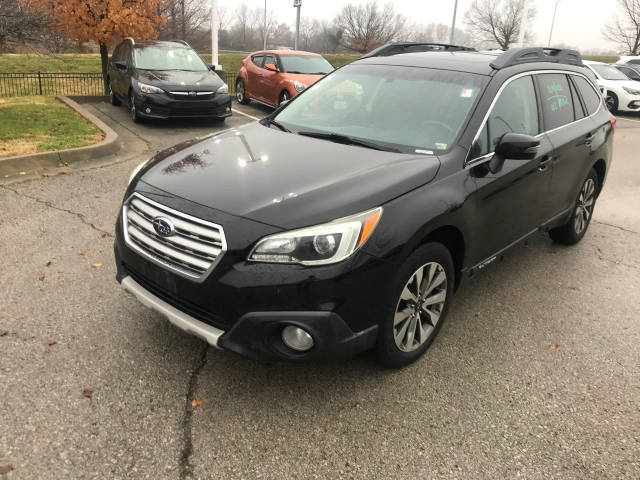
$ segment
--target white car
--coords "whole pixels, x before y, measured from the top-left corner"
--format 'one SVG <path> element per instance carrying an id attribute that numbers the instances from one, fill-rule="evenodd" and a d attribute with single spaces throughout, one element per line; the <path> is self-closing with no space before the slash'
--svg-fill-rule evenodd
<path id="1" fill-rule="evenodd" d="M 606 104 L 610 111 L 614 113 L 618 111 L 635 112 L 640 110 L 640 82 L 631 80 L 623 73 L 612 65 L 600 62 L 590 61 L 582 61 L 595 75 L 598 83 L 605 97 Z"/>

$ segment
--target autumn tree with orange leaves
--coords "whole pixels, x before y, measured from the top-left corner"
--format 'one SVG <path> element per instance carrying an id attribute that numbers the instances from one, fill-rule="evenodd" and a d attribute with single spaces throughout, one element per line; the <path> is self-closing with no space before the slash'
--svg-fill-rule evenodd
<path id="1" fill-rule="evenodd" d="M 65 33 L 69 37 L 82 42 L 92 40 L 99 44 L 102 64 L 102 72 L 106 90 L 106 74 L 108 58 L 108 47 L 115 38 L 133 37 L 139 39 L 149 39 L 156 38 L 158 34 L 157 27 L 165 22 L 157 13 L 160 0 L 39 0 L 36 4 L 49 15 L 52 21 L 52 28 Z"/>

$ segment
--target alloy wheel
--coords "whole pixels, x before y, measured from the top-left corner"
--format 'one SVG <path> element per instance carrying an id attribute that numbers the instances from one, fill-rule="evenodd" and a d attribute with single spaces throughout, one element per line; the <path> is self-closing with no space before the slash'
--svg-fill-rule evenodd
<path id="1" fill-rule="evenodd" d="M 593 210 L 595 199 L 595 183 L 592 178 L 588 178 L 585 182 L 578 197 L 574 218 L 574 229 L 577 234 L 581 234 L 586 228 L 589 222 Z"/>
<path id="2" fill-rule="evenodd" d="M 239 81 L 236 86 L 236 97 L 238 102 L 241 103 L 244 101 L 244 94 L 245 94 L 244 90 L 244 86 L 243 82 Z"/>
<path id="3" fill-rule="evenodd" d="M 130 97 L 130 110 L 131 118 L 135 121 L 137 118 L 137 113 L 135 105 L 135 102 L 133 94 Z"/>
<path id="4" fill-rule="evenodd" d="M 443 266 L 436 262 L 430 262 L 417 269 L 406 284 L 402 292 L 396 308 L 393 325 L 393 332 L 396 345 L 402 352 L 410 352 L 415 350 L 425 343 L 438 323 L 442 314 L 445 305 L 447 293 L 447 277 Z"/>
<path id="5" fill-rule="evenodd" d="M 610 95 L 609 95 L 605 98 L 605 102 L 607 107 L 609 111 L 613 112 L 615 109 L 616 105 L 616 101 L 614 97 Z"/>
<path id="6" fill-rule="evenodd" d="M 281 104 L 291 99 L 291 95 L 286 91 L 282 92 L 282 93 L 280 97 L 280 101 L 279 103 Z"/>

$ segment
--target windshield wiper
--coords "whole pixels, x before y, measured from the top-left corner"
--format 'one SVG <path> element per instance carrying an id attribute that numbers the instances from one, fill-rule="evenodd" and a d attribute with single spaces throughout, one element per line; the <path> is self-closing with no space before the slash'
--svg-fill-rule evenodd
<path id="1" fill-rule="evenodd" d="M 338 143 L 350 145 L 354 145 L 377 150 L 391 152 L 400 153 L 400 150 L 380 144 L 376 142 L 360 139 L 346 135 L 334 133 L 307 131 L 300 131 L 296 134 L 320 139 L 324 139 Z"/>
<path id="2" fill-rule="evenodd" d="M 276 127 L 285 132 L 289 133 L 292 132 L 279 122 L 271 118 L 267 117 L 260 121 L 264 126 L 264 124 L 276 126 Z"/>

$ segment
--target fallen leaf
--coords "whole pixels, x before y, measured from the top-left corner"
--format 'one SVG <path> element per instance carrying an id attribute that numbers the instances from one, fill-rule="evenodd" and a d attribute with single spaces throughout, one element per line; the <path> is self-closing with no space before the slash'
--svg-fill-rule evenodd
<path id="1" fill-rule="evenodd" d="M 45 277 L 45 272 L 43 271 L 38 271 L 38 280 L 43 281 L 44 281 Z"/>
<path id="2" fill-rule="evenodd" d="M 38 175 L 40 174 L 36 171 L 34 171 L 34 175 Z"/>
<path id="3" fill-rule="evenodd" d="M 49 339 L 44 342 L 44 344 L 48 346 L 52 346 L 58 343 L 54 340 Z"/>
<path id="4" fill-rule="evenodd" d="M 10 472 L 14 469 L 12 465 L 10 464 L 8 465 L 4 465 L 0 466 L 0 475 L 9 473 Z"/>
<path id="5" fill-rule="evenodd" d="M 102 265 L 102 263 L 96 263 L 91 266 L 94 268 L 100 268 Z"/>
<path id="6" fill-rule="evenodd" d="M 0 330 L 0 337 L 5 336 L 8 334 L 8 331 L 4 330 Z"/>
<path id="7" fill-rule="evenodd" d="M 49 177 L 50 176 L 46 173 L 42 173 L 42 174 L 41 176 L 45 178 Z"/>
<path id="8" fill-rule="evenodd" d="M 560 346 L 556 343 L 552 343 L 554 344 L 550 344 L 550 349 L 554 350 L 558 348 Z"/>
<path id="9" fill-rule="evenodd" d="M 570 288 L 568 289 L 574 290 L 578 290 L 578 287 L 572 286 L 571 286 L 567 288 Z"/>
<path id="10" fill-rule="evenodd" d="M 87 398 L 91 399 L 92 397 L 92 391 L 86 389 L 82 391 L 82 395 Z"/>
<path id="11" fill-rule="evenodd" d="M 109 233 L 106 232 L 102 234 L 101 237 L 102 238 L 113 237 L 111 236 L 114 236 Z"/>
<path id="12" fill-rule="evenodd" d="M 193 408 L 195 408 L 202 405 L 203 401 L 200 399 L 193 399 L 191 403 Z"/>
<path id="13" fill-rule="evenodd" d="M 79 252 L 78 251 L 78 255 L 83 256 L 85 255 L 85 252 L 81 252 L 83 251 Z"/>
<path id="14" fill-rule="evenodd" d="M 94 198 L 100 198 L 100 195 L 96 194 L 94 194 Z"/>
<path id="15" fill-rule="evenodd" d="M 4 175 L 4 178 L 8 178 L 10 176 L 8 175 Z"/>
<path id="16" fill-rule="evenodd" d="M 49 261 L 44 265 L 48 267 L 53 263 L 50 261 Z"/>

